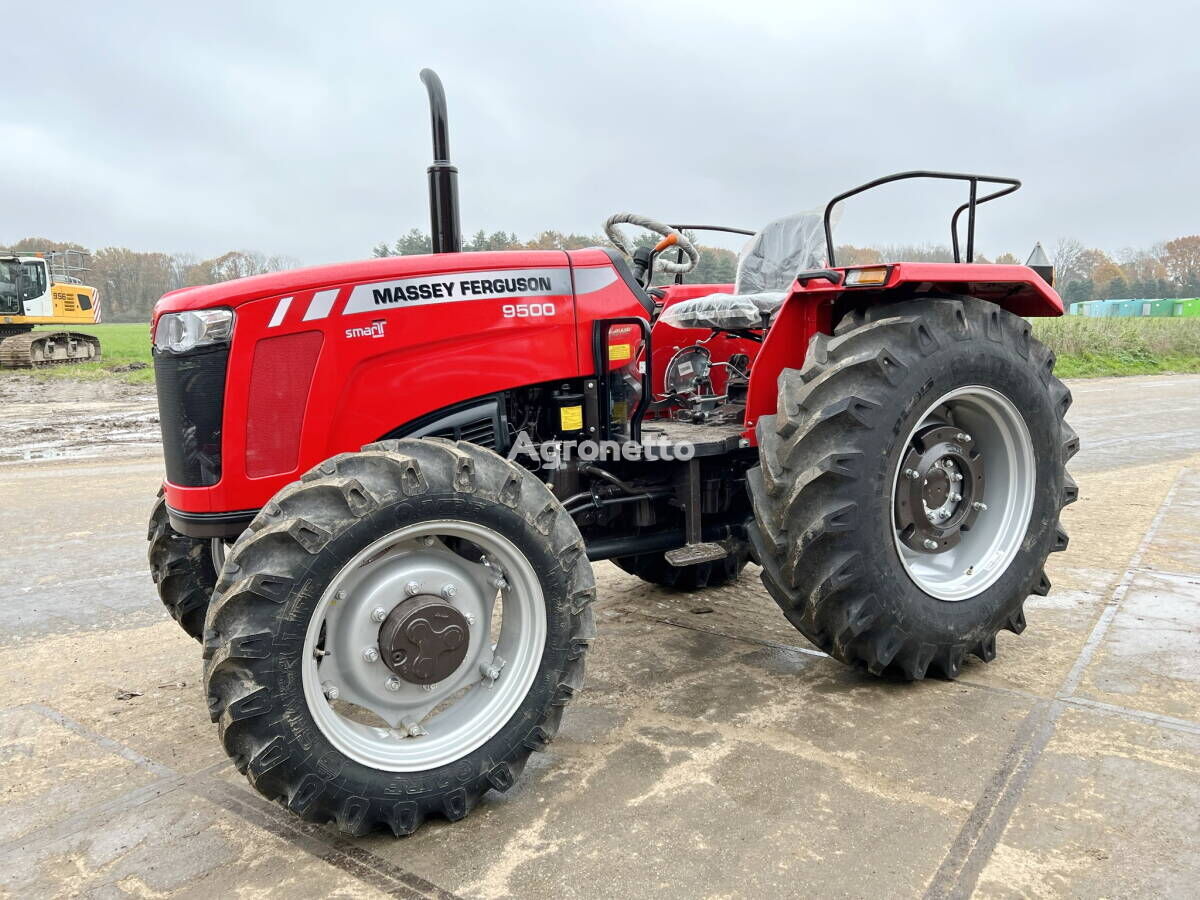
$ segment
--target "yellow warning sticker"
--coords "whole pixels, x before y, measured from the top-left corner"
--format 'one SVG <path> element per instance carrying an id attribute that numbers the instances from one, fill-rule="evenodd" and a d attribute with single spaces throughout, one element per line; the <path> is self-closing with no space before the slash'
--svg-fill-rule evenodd
<path id="1" fill-rule="evenodd" d="M 609 345 L 609 360 L 615 362 L 629 360 L 632 355 L 632 345 L 627 342 L 622 344 L 613 344 Z"/>
<path id="2" fill-rule="evenodd" d="M 583 426 L 583 413 L 582 406 L 560 407 L 560 422 L 562 431 L 575 431 L 582 430 Z"/>

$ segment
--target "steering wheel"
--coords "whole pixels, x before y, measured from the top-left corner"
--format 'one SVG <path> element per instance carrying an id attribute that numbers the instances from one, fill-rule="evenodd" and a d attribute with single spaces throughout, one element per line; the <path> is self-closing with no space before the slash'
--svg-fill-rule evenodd
<path id="1" fill-rule="evenodd" d="M 636 225 L 663 236 L 664 240 L 655 247 L 655 271 L 677 274 L 687 273 L 695 268 L 699 260 L 699 252 L 687 237 L 677 230 L 665 224 L 641 215 L 630 213 L 618 213 L 609 217 L 604 224 L 605 234 L 612 243 L 628 257 L 633 258 L 634 254 L 632 246 L 617 225 L 624 223 Z M 679 247 L 687 257 L 684 262 L 669 261 L 660 252 L 673 245 Z"/>

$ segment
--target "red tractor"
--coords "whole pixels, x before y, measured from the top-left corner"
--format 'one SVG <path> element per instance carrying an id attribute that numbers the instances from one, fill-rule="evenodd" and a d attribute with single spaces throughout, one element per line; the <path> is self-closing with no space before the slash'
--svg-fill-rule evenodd
<path id="1" fill-rule="evenodd" d="M 893 174 L 835 197 L 820 215 L 788 217 L 749 235 L 733 286 L 685 282 L 699 255 L 685 233 L 714 226 L 668 225 L 622 213 L 605 224 L 614 249 L 463 253 L 442 86 L 426 69 L 436 160 L 429 169 L 433 253 L 326 266 L 174 291 L 156 305 L 152 330 L 167 479 L 150 520 L 150 565 L 165 607 L 202 644 L 208 705 L 226 750 L 257 789 L 311 822 L 333 821 L 354 835 L 381 827 L 407 835 L 430 816 L 461 819 L 488 790 L 512 787 L 529 756 L 555 736 L 566 704 L 580 688 L 594 627 L 592 561 L 605 559 L 651 583 L 689 591 L 733 582 L 750 559 L 790 623 L 829 656 L 877 675 L 956 677 L 967 653 L 991 661 L 999 629 L 1022 632 L 1025 597 L 1048 592 L 1046 556 L 1068 546 L 1058 516 L 1077 491 L 1064 466 L 1079 445 L 1064 417 L 1072 399 L 1024 317 L 1063 314 L 1044 256 L 1027 266 L 972 263 L 977 206 L 1019 188 L 1015 179 L 935 172 Z M 964 180 L 970 195 L 951 220 L 956 262 L 837 266 L 830 217 L 841 200 L 887 182 L 915 177 Z M 619 223 L 641 224 L 662 235 L 658 245 L 632 251 Z M 965 263 L 959 260 L 958 219 L 966 212 Z"/>

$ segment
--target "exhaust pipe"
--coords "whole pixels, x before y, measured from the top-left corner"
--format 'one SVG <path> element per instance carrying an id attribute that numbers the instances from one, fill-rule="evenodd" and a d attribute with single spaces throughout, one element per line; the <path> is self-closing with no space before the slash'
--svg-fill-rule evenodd
<path id="1" fill-rule="evenodd" d="M 426 87 L 430 106 L 434 161 L 428 170 L 432 249 L 434 253 L 447 253 L 462 252 L 462 242 L 458 199 L 457 168 L 452 165 L 449 158 L 448 123 L 447 104 L 441 80 L 433 70 L 426 68 L 420 71 L 420 78 Z"/>

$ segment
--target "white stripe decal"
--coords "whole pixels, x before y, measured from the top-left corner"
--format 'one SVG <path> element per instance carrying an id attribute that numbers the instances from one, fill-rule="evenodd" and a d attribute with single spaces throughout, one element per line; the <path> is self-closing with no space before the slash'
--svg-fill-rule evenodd
<path id="1" fill-rule="evenodd" d="M 601 290 L 617 280 L 617 273 L 611 265 L 610 266 L 581 268 L 575 269 L 575 287 L 577 296 Z"/>
<path id="2" fill-rule="evenodd" d="M 278 302 L 273 315 L 269 323 L 268 327 L 272 328 L 277 327 L 282 323 L 292 300 L 292 297 L 284 297 Z"/>
<path id="3" fill-rule="evenodd" d="M 302 321 L 307 321 L 324 318 L 328 316 L 339 292 L 338 288 L 319 292 L 311 300 L 303 317 Z"/>

